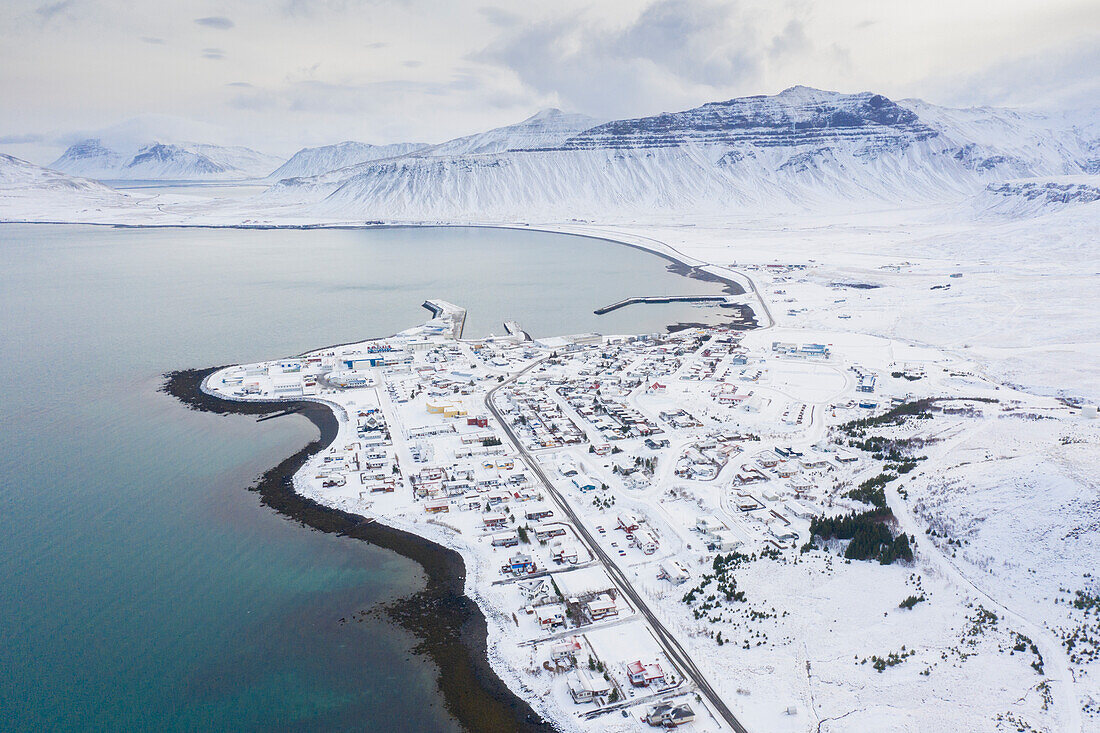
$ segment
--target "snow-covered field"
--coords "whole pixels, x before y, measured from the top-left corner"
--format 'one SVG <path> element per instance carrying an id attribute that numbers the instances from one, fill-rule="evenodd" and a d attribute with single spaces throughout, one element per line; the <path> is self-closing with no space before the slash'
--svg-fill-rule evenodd
<path id="1" fill-rule="evenodd" d="M 551 346 L 511 340 L 454 341 L 445 317 L 385 340 L 330 349 L 283 361 L 229 368 L 210 377 L 207 389 L 234 399 L 313 398 L 334 405 L 342 431 L 331 449 L 312 460 L 297 477 L 299 490 L 321 501 L 427 536 L 461 552 L 468 564 L 467 589 L 489 618 L 491 658 L 503 679 L 563 729 L 639 730 L 642 716 L 661 700 L 685 700 L 697 716 L 691 730 L 722 730 L 726 725 L 670 653 L 626 588 L 631 587 L 698 667 L 703 677 L 748 730 L 915 730 L 935 726 L 969 730 L 1082 730 L 1096 727 L 1096 618 L 1072 603 L 1096 598 L 1098 487 L 1091 471 L 1100 453 L 1100 423 L 1056 400 L 997 383 L 963 356 L 880 337 L 819 329 L 774 328 L 746 333 L 697 328 L 659 339 L 553 340 Z M 845 493 L 868 479 L 892 471 L 880 506 L 889 506 L 891 532 L 909 535 L 914 559 L 889 564 L 843 557 L 847 541 L 815 537 L 809 520 L 868 508 Z M 575 703 L 566 690 L 590 660 L 617 690 L 597 703 Z M 843 425 L 926 397 L 937 401 L 920 414 L 865 431 Z M 666 683 L 646 689 L 627 684 L 628 665 L 638 660 L 661 667 Z M 905 457 L 880 457 L 857 443 L 870 433 L 896 441 Z M 591 603 L 614 597 L 615 616 L 600 619 Z M 552 662 L 565 644 L 569 661 Z"/>
<path id="2" fill-rule="evenodd" d="M 494 668 L 542 713 L 569 729 L 636 729 L 645 704 L 587 719 L 593 703 L 574 705 L 565 688 L 567 673 L 543 666 L 565 638 L 583 637 L 579 663 L 598 658 L 627 701 L 643 699 L 624 679 L 629 649 L 669 669 L 678 669 L 638 608 L 623 603 L 621 620 L 546 632 L 530 598 L 548 592 L 500 574 L 516 548 L 493 547 L 483 518 L 452 495 L 445 514 L 427 516 L 411 476 L 436 465 L 498 483 L 523 473 L 512 494 L 540 490 L 532 468 L 498 466 L 531 450 L 577 518 L 749 730 L 1100 730 L 1100 580 L 1100 425 L 1079 408 L 1100 402 L 1100 180 L 1095 167 L 1096 134 L 1049 119 L 1001 110 L 959 110 L 796 88 L 774 98 L 746 98 L 670 115 L 589 127 L 591 121 L 553 114 L 439 146 L 284 182 L 253 199 L 126 193 L 0 156 L 0 221 L 199 226 L 304 226 L 385 223 L 470 224 L 546 229 L 642 247 L 742 284 L 763 328 L 714 347 L 692 331 L 660 344 L 607 343 L 608 364 L 587 347 L 498 393 L 514 408 L 521 449 L 495 420 L 470 428 L 464 419 L 483 413 L 492 377 L 513 378 L 548 352 L 533 344 L 455 342 L 438 328 L 395 336 L 394 351 L 411 354 L 408 364 L 370 367 L 370 383 L 342 386 L 319 379 L 356 379 L 357 368 L 337 369 L 338 354 L 317 355 L 312 388 L 291 366 L 256 366 L 254 395 L 270 398 L 279 389 L 332 401 L 346 412 L 331 460 L 343 468 L 300 476 L 303 493 L 421 534 L 461 551 L 468 564 L 467 589 L 487 614 Z M 868 508 L 843 494 L 884 471 L 898 471 L 882 491 L 892 531 L 913 537 L 914 560 L 885 565 L 842 557 L 847 541 L 819 539 L 804 553 L 812 517 Z M 837 426 L 920 398 L 943 399 L 927 416 L 858 433 Z M 740 548 L 729 572 L 743 598 L 716 594 L 711 542 Z M 355 431 L 373 408 L 384 414 L 392 440 L 370 460 Z M 615 527 L 623 510 L 643 516 L 661 546 L 647 556 Z M 462 435 L 482 429 L 504 439 L 491 468 L 463 452 Z M 392 493 L 350 469 L 351 455 L 399 468 Z M 906 446 L 910 467 L 849 444 L 870 435 Z M 585 569 L 555 573 L 581 580 L 601 565 L 575 527 L 567 538 Z M 625 415 L 658 427 L 667 447 L 645 447 L 642 432 L 615 439 Z M 714 707 L 692 692 L 678 696 L 696 709 L 695 730 L 720 727 Z M 772 342 L 828 347 L 831 358 L 793 359 L 772 349 Z M 677 560 L 687 572 L 683 585 L 657 579 L 658 565 Z M 552 502 L 542 497 L 504 500 L 513 515 Z M 554 566 L 551 546 L 525 544 L 539 567 Z M 728 532 L 712 542 L 697 527 L 710 515 Z M 604 440 L 622 449 L 621 455 L 587 453 Z M 463 426 L 437 435 L 418 433 L 444 421 Z M 873 393 L 856 392 L 856 384 L 874 377 Z M 768 453 L 794 446 L 804 457 Z M 314 160 L 347 161 L 327 151 Z"/>

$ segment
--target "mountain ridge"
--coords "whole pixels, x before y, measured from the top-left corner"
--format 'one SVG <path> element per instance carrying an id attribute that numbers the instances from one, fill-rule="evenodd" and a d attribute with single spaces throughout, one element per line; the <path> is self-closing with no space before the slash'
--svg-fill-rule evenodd
<path id="1" fill-rule="evenodd" d="M 543 136 L 541 145 L 498 144 L 494 152 L 450 153 L 439 145 L 408 156 L 367 163 L 323 176 L 282 181 L 264 195 L 270 200 L 304 202 L 305 209 L 322 215 L 410 220 L 429 219 L 628 216 L 655 211 L 712 214 L 748 211 L 803 211 L 823 207 L 957 201 L 977 194 L 989 184 L 1010 179 L 1088 173 L 1091 142 L 1062 121 L 1036 114 L 997 109 L 953 110 L 913 100 L 901 104 L 873 92 L 848 94 L 794 86 L 775 96 L 755 96 L 708 103 L 688 110 L 598 124 L 565 137 Z"/>

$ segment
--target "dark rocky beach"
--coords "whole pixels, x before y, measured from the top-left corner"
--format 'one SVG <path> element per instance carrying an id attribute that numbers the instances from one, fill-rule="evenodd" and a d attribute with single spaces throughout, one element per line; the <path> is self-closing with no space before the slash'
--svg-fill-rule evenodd
<path id="1" fill-rule="evenodd" d="M 414 534 L 398 530 L 367 518 L 323 505 L 294 491 L 291 478 L 311 456 L 327 448 L 337 436 L 338 422 L 329 408 L 311 401 L 237 402 L 215 398 L 200 390 L 203 379 L 221 367 L 175 371 L 167 374 L 162 390 L 192 409 L 225 415 L 238 414 L 270 419 L 285 414 L 301 414 L 319 429 L 321 436 L 261 475 L 249 489 L 258 493 L 262 504 L 304 527 L 371 543 L 411 559 L 422 567 L 428 581 L 424 590 L 386 605 L 380 612 L 417 638 L 415 650 L 431 659 L 439 670 L 438 683 L 446 708 L 465 729 L 472 731 L 549 731 L 554 729 L 503 683 L 490 666 L 487 656 L 487 628 L 485 618 L 475 603 L 464 594 L 465 564 L 460 554 Z M 357 609 L 338 621 L 344 624 L 371 610 Z"/>

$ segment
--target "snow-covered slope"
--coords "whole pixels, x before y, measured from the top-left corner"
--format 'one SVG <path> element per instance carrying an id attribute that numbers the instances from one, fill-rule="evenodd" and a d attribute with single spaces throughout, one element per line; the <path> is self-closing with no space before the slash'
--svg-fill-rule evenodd
<path id="1" fill-rule="evenodd" d="M 56 171 L 40 167 L 11 156 L 0 154 L 0 220 L 38 220 L 51 218 L 60 211 L 63 218 L 79 212 L 97 208 L 121 206 L 126 204 L 129 197 L 94 181 L 72 177 Z"/>
<path id="2" fill-rule="evenodd" d="M 904 100 L 898 103 L 916 114 L 922 122 L 936 131 L 955 146 L 954 156 L 963 166 L 978 170 L 1016 170 L 1019 176 L 1087 173 L 1094 163 L 1087 132 L 1063 116 L 988 107 L 961 109 L 940 107 L 918 100 Z"/>
<path id="3" fill-rule="evenodd" d="M 210 180 L 262 178 L 283 162 L 281 158 L 262 154 L 248 148 L 191 143 L 169 143 L 153 142 L 134 149 L 114 149 L 105 145 L 98 139 L 87 139 L 70 146 L 49 168 L 72 175 L 104 180 Z"/>
<path id="4" fill-rule="evenodd" d="M 270 179 L 279 180 L 284 178 L 314 176 L 370 161 L 405 155 L 422 150 L 429 146 L 421 143 L 400 143 L 384 145 L 374 145 L 352 141 L 346 141 L 337 144 L 303 149 L 294 154 L 288 161 L 269 175 Z"/>
<path id="5" fill-rule="evenodd" d="M 565 113 L 555 108 L 548 108 L 516 124 L 493 129 L 485 132 L 458 138 L 427 148 L 422 154 L 433 156 L 455 156 L 504 152 L 511 150 L 525 150 L 557 147 L 571 137 L 598 124 L 599 120 L 585 115 Z"/>
<path id="6" fill-rule="evenodd" d="M 1089 145 L 1073 126 L 1051 119 L 1004 110 L 949 110 L 918 102 L 896 103 L 876 93 L 847 94 L 795 87 L 772 97 L 754 96 L 707 104 L 687 111 L 606 123 L 566 135 L 565 129 L 586 124 L 552 110 L 522 123 L 433 147 L 409 156 L 367 163 L 317 177 L 283 181 L 266 196 L 281 203 L 304 202 L 312 214 L 375 219 L 501 219 L 666 216 L 671 212 L 706 214 L 860 208 L 911 203 L 961 201 L 981 192 L 988 184 L 1025 177 L 1080 174 L 1089 168 Z"/>
<path id="7" fill-rule="evenodd" d="M 989 184 L 972 202 L 975 208 L 980 212 L 1019 218 L 1038 215 L 1080 205 L 1097 205 L 1100 200 L 1100 176 L 1069 176 L 1051 179 L 1028 179 Z"/>

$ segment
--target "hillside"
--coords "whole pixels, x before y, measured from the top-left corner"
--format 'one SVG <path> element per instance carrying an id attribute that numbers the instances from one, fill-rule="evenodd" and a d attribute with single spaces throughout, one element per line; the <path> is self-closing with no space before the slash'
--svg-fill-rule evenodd
<path id="1" fill-rule="evenodd" d="M 336 144 L 303 149 L 294 154 L 288 161 L 270 174 L 269 178 L 277 181 L 285 178 L 314 176 L 371 161 L 405 155 L 425 149 L 428 145 L 420 143 L 400 143 L 384 145 L 374 145 L 352 141 L 347 141 Z"/>
<path id="2" fill-rule="evenodd" d="M 12 221 L 25 219 L 38 220 L 57 218 L 64 219 L 92 210 L 127 205 L 129 197 L 94 181 L 69 176 L 56 171 L 40 167 L 8 155 L 0 154 L 0 220 Z"/>
<path id="3" fill-rule="evenodd" d="M 963 201 L 990 184 L 1012 179 L 1080 174 L 1092 169 L 1090 142 L 1065 121 L 1006 110 L 950 110 L 911 100 L 902 105 L 875 93 L 845 94 L 795 87 L 772 97 L 756 96 L 706 104 L 690 110 L 602 124 L 565 135 L 565 129 L 584 125 L 558 113 L 542 113 L 520 124 L 453 141 L 408 156 L 367 163 L 322 176 L 281 182 L 266 197 L 279 203 L 304 202 L 315 215 L 378 219 L 556 219 L 754 212 L 793 212 Z"/>

